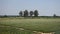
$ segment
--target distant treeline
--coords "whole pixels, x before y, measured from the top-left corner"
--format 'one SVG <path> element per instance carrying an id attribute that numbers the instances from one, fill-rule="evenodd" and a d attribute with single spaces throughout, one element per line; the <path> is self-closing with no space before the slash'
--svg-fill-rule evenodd
<path id="1" fill-rule="evenodd" d="M 33 17 L 29 16 L 26 18 L 60 18 L 60 16 L 37 16 L 39 17 L 31 16 Z M 24 17 L 24 16 L 12 15 L 2 15 L 4 16 L 0 15 L 0 18 L 12 17 Z"/>
<path id="2" fill-rule="evenodd" d="M 0 15 L 0 18 L 9 17 L 19 17 L 30 18 L 60 18 L 60 16 L 58 16 L 55 14 L 52 15 L 54 16 L 38 16 L 39 14 L 38 10 L 31 11 L 25 10 L 26 11 L 21 11 L 20 10 L 19 15 Z"/>

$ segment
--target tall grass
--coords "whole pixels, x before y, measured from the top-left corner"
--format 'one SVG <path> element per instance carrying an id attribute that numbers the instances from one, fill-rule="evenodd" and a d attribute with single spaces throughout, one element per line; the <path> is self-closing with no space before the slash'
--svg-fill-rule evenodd
<path id="1" fill-rule="evenodd" d="M 43 18 L 37 19 L 23 19 L 11 18 L 0 18 L 0 24 L 12 26 L 20 27 L 25 29 L 26 32 L 26 30 L 33 31 L 37 31 L 46 32 L 50 32 L 59 31 L 60 29 L 60 19 L 57 18 L 53 19 L 55 18 L 49 19 L 51 18 L 47 19 L 45 18 L 44 20 Z"/>

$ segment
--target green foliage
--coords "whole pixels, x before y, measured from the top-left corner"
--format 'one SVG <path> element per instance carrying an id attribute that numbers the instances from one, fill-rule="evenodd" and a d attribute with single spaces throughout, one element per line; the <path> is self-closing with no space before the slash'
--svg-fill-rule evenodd
<path id="1" fill-rule="evenodd" d="M 24 17 L 28 17 L 30 15 L 32 18 L 33 14 L 36 18 L 38 15 L 38 11 L 36 9 L 33 13 L 33 11 L 28 12 L 28 10 L 25 10 L 24 13 L 22 11 L 19 12 L 19 15 L 22 16 L 24 14 Z"/>
<path id="2" fill-rule="evenodd" d="M 57 17 L 55 13 L 53 16 L 54 18 Z"/>
<path id="3" fill-rule="evenodd" d="M 7 17 L 7 15 L 4 15 L 4 17 Z"/>
<path id="4" fill-rule="evenodd" d="M 24 17 L 28 17 L 28 11 L 26 9 L 24 12 Z"/>
<path id="5" fill-rule="evenodd" d="M 31 18 L 34 13 L 33 11 L 30 11 L 30 14 Z"/>
<path id="6" fill-rule="evenodd" d="M 34 12 L 34 16 L 37 17 L 38 15 L 38 11 L 36 9 Z"/>
<path id="7" fill-rule="evenodd" d="M 23 16 L 23 12 L 21 10 L 19 13 L 20 16 Z"/>

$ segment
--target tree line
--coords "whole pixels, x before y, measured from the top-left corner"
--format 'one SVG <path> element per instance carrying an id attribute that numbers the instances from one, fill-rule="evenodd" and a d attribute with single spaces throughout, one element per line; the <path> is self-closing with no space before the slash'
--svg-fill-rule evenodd
<path id="1" fill-rule="evenodd" d="M 39 17 L 46 18 L 44 17 L 49 18 L 53 18 L 51 17 L 55 18 L 58 17 L 56 18 L 60 18 L 60 16 L 58 16 L 55 14 L 52 15 L 54 16 L 38 16 L 39 14 L 38 10 L 31 11 L 25 10 L 24 11 L 20 11 L 19 14 L 20 15 L 0 15 L 0 17 L 3 17 L 1 18 L 6 17 L 21 17 L 19 16 L 24 17 L 37 17 L 37 18 Z"/>
<path id="2" fill-rule="evenodd" d="M 19 14 L 20 16 L 29 17 L 27 16 L 33 17 L 31 16 L 38 17 L 39 13 L 38 14 L 38 10 L 30 11 L 26 10 L 24 11 L 20 11 Z"/>

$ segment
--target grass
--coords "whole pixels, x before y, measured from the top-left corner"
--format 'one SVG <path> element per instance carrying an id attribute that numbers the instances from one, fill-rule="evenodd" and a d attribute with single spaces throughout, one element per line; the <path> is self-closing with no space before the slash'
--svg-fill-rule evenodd
<path id="1" fill-rule="evenodd" d="M 21 32 L 19 29 L 17 30 L 16 28 L 23 28 L 25 29 L 24 32 L 29 34 L 29 32 L 32 33 L 30 32 L 35 31 L 48 32 L 53 32 L 60 31 L 60 18 L 53 18 L 49 19 L 51 18 L 45 19 L 47 18 L 42 19 L 44 18 L 36 19 L 24 19 L 12 18 L 0 18 L 0 26 L 4 25 L 5 26 L 12 26 L 10 27 L 4 27 L 2 28 L 1 26 L 0 31 L 1 33 L 3 30 L 4 33 L 9 33 L 9 31 L 11 32 L 13 29 L 13 33 L 15 30 L 15 32 L 19 32 L 18 33 L 19 34 L 20 31 Z M 6 32 L 7 28 L 9 30 L 8 32 Z M 15 28 L 13 27 L 17 27 Z M 22 34 L 24 34 L 23 32 Z"/>

